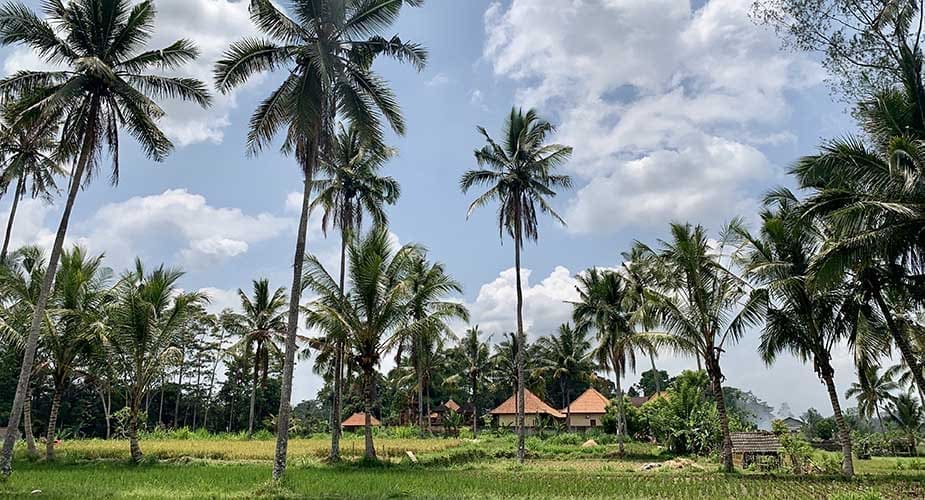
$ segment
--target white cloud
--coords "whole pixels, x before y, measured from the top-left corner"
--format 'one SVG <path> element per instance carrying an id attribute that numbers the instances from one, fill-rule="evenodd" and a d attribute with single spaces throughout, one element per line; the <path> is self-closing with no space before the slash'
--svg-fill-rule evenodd
<path id="1" fill-rule="evenodd" d="M 446 74 L 441 72 L 426 80 L 425 85 L 432 87 L 436 87 L 443 86 L 447 84 L 451 81 L 450 77 Z"/>
<path id="2" fill-rule="evenodd" d="M 212 71 L 214 63 L 234 40 L 257 34 L 248 14 L 248 2 L 231 0 L 158 0 L 154 34 L 147 47 L 151 49 L 160 49 L 182 38 L 193 40 L 201 52 L 197 60 L 181 69 L 176 74 L 200 79 L 212 90 Z M 236 105 L 235 92 L 228 95 L 214 94 L 212 108 L 205 110 L 192 103 L 164 100 L 159 102 L 168 115 L 159 122 L 163 131 L 180 146 L 204 142 L 220 143 L 223 139 L 225 130 L 230 124 L 229 113 Z M 27 48 L 17 47 L 3 60 L 3 68 L 7 74 L 23 69 L 47 69 L 51 68 Z M 262 79 L 258 78 L 251 85 L 257 85 Z"/>
<path id="3" fill-rule="evenodd" d="M 226 309 L 236 310 L 240 310 L 240 298 L 236 289 L 224 289 L 213 287 L 205 287 L 198 290 L 199 292 L 204 293 L 209 297 L 210 302 L 206 309 L 211 313 L 217 314 Z"/>
<path id="4" fill-rule="evenodd" d="M 783 127 L 790 112 L 785 93 L 822 82 L 822 73 L 817 66 L 797 56 L 780 52 L 777 38 L 748 19 L 749 2 L 738 0 L 710 0 L 701 8 L 693 11 L 688 0 L 513 0 L 508 8 L 496 1 L 484 14 L 488 39 L 483 52 L 496 73 L 521 83 L 517 96 L 522 105 L 541 107 L 541 113 L 560 122 L 558 141 L 575 147 L 575 156 L 568 168 L 585 184 L 568 206 L 567 215 L 572 231 L 612 231 L 629 224 L 643 224 L 680 218 L 714 223 L 755 205 L 748 183 L 767 180 L 776 173 L 758 147 L 793 139 Z"/>

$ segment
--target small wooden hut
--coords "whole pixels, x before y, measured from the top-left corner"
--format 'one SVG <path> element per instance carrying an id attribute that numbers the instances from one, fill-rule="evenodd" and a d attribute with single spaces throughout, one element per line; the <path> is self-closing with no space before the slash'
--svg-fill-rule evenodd
<path id="1" fill-rule="evenodd" d="M 733 462 L 736 467 L 746 468 L 755 463 L 780 466 L 781 456 L 781 446 L 777 435 L 770 432 L 731 432 Z"/>

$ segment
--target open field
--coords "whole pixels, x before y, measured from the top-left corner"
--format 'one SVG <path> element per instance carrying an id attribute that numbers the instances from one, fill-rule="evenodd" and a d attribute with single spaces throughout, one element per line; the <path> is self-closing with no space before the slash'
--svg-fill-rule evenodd
<path id="1" fill-rule="evenodd" d="M 925 473 L 916 459 L 877 458 L 858 462 L 859 477 L 849 481 L 827 476 L 797 477 L 786 474 L 763 474 L 748 472 L 726 475 L 716 472 L 716 465 L 707 460 L 695 461 L 682 470 L 663 468 L 642 472 L 638 467 L 646 461 L 662 462 L 671 458 L 654 452 L 652 456 L 641 455 L 625 460 L 603 458 L 610 450 L 563 456 L 566 446 L 553 450 L 534 450 L 533 454 L 541 456 L 522 467 L 507 458 L 489 458 L 505 448 L 512 451 L 506 439 L 489 439 L 478 443 L 438 439 L 381 439 L 380 448 L 394 447 L 391 463 L 377 466 L 343 465 L 330 467 L 317 459 L 325 444 L 323 439 L 297 440 L 290 444 L 294 453 L 287 478 L 281 486 L 269 485 L 271 441 L 142 441 L 152 460 L 136 467 L 126 464 L 127 442 L 75 441 L 61 445 L 62 459 L 53 464 L 16 460 L 14 477 L 0 485 L 0 497 L 27 497 L 36 489 L 40 498 L 161 498 L 337 497 L 390 498 L 398 497 L 465 498 L 601 498 L 618 496 L 630 498 L 811 498 L 857 499 L 925 497 Z M 398 450 L 417 450 L 420 464 L 398 459 Z M 352 442 L 348 439 L 346 449 L 351 450 Z M 209 455 L 213 458 L 194 458 Z"/>

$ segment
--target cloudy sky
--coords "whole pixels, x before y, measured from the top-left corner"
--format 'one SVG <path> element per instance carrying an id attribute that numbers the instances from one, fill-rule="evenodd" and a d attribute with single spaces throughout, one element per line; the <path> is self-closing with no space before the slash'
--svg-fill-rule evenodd
<path id="1" fill-rule="evenodd" d="M 429 0 L 422 9 L 407 9 L 394 31 L 429 47 L 431 62 L 423 73 L 385 61 L 376 65 L 399 95 L 408 126 L 407 136 L 389 138 L 401 153 L 386 169 L 402 183 L 402 199 L 390 212 L 392 232 L 403 242 L 420 242 L 463 283 L 473 322 L 497 338 L 515 325 L 512 245 L 501 245 L 490 208 L 465 219 L 468 200 L 456 187 L 461 173 L 474 166 L 472 150 L 481 145 L 476 124 L 496 134 L 512 105 L 533 107 L 560 128 L 555 141 L 573 146 L 576 154 L 565 170 L 575 178 L 575 190 L 561 194 L 555 204 L 568 221 L 567 228 L 543 221 L 540 244 L 525 248 L 525 313 L 530 338 L 547 335 L 568 318 L 576 273 L 591 266 L 614 266 L 633 240 L 652 242 L 665 234 L 669 221 L 700 222 L 715 232 L 734 215 L 753 218 L 758 201 L 768 188 L 789 183 L 787 165 L 826 138 L 844 134 L 852 125 L 842 106 L 830 97 L 822 70 L 810 57 L 781 51 L 773 34 L 749 21 L 749 0 Z M 69 239 L 106 255 L 110 266 L 121 270 L 138 255 L 151 264 L 165 262 L 185 268 L 184 288 L 208 290 L 215 310 L 236 306 L 235 290 L 263 276 L 279 287 L 288 283 L 301 183 L 294 162 L 272 151 L 254 159 L 245 157 L 244 138 L 249 114 L 281 77 L 267 74 L 231 96 L 218 96 L 211 110 L 165 102 L 169 115 L 161 124 L 178 147 L 167 161 L 158 165 L 144 158 L 127 136 L 123 142 L 121 184 L 114 188 L 101 179 L 78 197 Z M 211 66 L 232 40 L 255 34 L 245 2 L 225 0 L 156 0 L 159 30 L 153 46 L 188 37 L 198 43 L 203 56 L 185 72 L 211 82 Z M 766 368 L 755 354 L 757 332 L 752 333 L 722 359 L 729 384 L 751 390 L 775 407 L 786 401 L 796 413 L 812 405 L 827 412 L 827 397 L 810 367 L 786 357 Z M 50 244 L 61 208 L 29 201 L 20 207 L 13 244 Z M 336 262 L 337 241 L 325 240 L 316 219 L 310 231 L 309 250 L 333 266 Z M 41 64 L 27 50 L 11 48 L 0 51 L 4 73 Z M 312 397 L 320 383 L 306 364 L 297 368 L 294 400 Z M 836 362 L 837 382 L 845 389 L 854 376 L 850 361 L 842 352 Z M 673 374 L 694 364 L 692 360 L 663 356 L 658 363 Z M 6 218 L 9 201 L 0 199 L 0 217 Z"/>

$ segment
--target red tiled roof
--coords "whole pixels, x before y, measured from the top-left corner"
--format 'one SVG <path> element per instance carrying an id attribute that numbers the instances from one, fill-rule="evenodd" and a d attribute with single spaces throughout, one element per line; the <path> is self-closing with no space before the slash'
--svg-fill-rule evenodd
<path id="1" fill-rule="evenodd" d="M 524 413 L 528 415 L 533 415 L 539 413 L 546 414 L 558 418 L 564 418 L 564 415 L 544 402 L 538 397 L 530 391 L 525 389 L 525 406 Z M 516 414 L 516 394 L 509 398 L 496 408 L 489 412 L 494 415 L 512 415 Z"/>
<path id="2" fill-rule="evenodd" d="M 361 412 L 357 412 L 352 415 L 341 423 L 341 427 L 360 427 L 365 426 L 365 413 Z M 371 426 L 379 426 L 381 423 L 375 416 L 371 416 Z"/>
<path id="3" fill-rule="evenodd" d="M 644 404 L 649 400 L 649 398 L 645 396 L 630 396 L 629 398 L 630 404 L 631 404 L 635 407 L 640 407 Z"/>
<path id="4" fill-rule="evenodd" d="M 581 414 L 602 414 L 606 413 L 606 408 L 609 403 L 607 398 L 593 388 L 589 388 L 572 402 L 567 408 L 562 410 L 562 413 Z"/>

